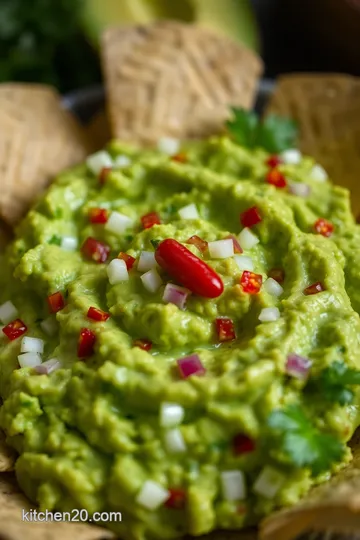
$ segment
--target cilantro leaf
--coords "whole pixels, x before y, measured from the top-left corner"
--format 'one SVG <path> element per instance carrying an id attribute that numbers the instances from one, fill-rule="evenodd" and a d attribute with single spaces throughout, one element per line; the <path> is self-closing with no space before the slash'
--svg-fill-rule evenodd
<path id="1" fill-rule="evenodd" d="M 162 242 L 161 241 L 160 239 L 154 239 L 150 240 L 151 243 L 155 250 L 156 248 L 157 250 L 158 245 Z"/>
<path id="2" fill-rule="evenodd" d="M 259 123 L 259 119 L 256 113 L 252 111 L 246 111 L 246 110 L 233 107 L 232 109 L 233 115 L 233 119 L 226 122 L 226 126 L 236 143 L 246 147 L 253 148 L 256 143 L 256 139 Z"/>
<path id="3" fill-rule="evenodd" d="M 323 398 L 330 402 L 336 402 L 342 405 L 344 405 L 352 403 L 354 398 L 354 391 L 348 386 L 360 385 L 360 371 L 349 367 L 342 362 L 336 361 L 326 368 L 317 376 L 310 379 L 308 384 L 307 389 L 321 394 Z"/>
<path id="4" fill-rule="evenodd" d="M 344 453 L 344 445 L 333 435 L 327 433 L 323 433 L 314 426 L 298 405 L 292 404 L 281 410 L 276 410 L 272 412 L 268 419 L 268 426 L 274 430 L 275 435 L 278 439 L 281 448 L 293 464 L 298 467 L 310 466 L 313 474 L 317 475 L 323 471 L 329 469 L 334 462 L 340 461 Z"/>
<path id="5" fill-rule="evenodd" d="M 62 241 L 62 238 L 58 235 L 55 234 L 48 240 L 48 244 L 51 244 L 60 246 Z"/>

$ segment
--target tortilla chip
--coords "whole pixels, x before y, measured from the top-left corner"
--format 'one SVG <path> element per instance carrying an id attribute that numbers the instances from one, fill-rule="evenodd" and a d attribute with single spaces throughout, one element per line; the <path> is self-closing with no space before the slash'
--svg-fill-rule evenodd
<path id="1" fill-rule="evenodd" d="M 262 62 L 253 52 L 242 46 L 202 28 L 181 23 L 164 21 L 148 26 L 108 29 L 103 36 L 102 47 L 103 65 L 107 89 L 109 116 L 113 136 L 146 144 L 152 144 L 165 135 L 180 138 L 203 137 L 221 130 L 229 113 L 229 105 L 251 108 L 254 102 L 259 77 L 262 71 Z"/>
<path id="2" fill-rule="evenodd" d="M 11 225 L 15 224 L 24 213 L 33 199 L 48 183 L 51 178 L 63 169 L 83 160 L 88 152 L 87 142 L 83 130 L 74 118 L 62 107 L 59 95 L 50 87 L 40 85 L 7 83 L 0 85 L 0 168 L 1 176 L 0 213 L 4 220 Z"/>
<path id="3" fill-rule="evenodd" d="M 88 139 L 91 146 L 91 151 L 95 152 L 101 149 L 110 141 L 111 137 L 111 131 L 109 122 L 107 114 L 104 108 L 93 117 L 89 123 L 86 128 Z"/>

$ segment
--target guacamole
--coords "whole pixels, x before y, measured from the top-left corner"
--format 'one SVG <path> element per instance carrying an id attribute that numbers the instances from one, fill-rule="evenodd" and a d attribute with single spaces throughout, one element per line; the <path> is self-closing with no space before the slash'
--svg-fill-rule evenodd
<path id="1" fill-rule="evenodd" d="M 352 458 L 346 444 L 359 424 L 357 379 L 351 377 L 360 366 L 360 229 L 351 215 L 348 191 L 332 185 L 315 161 L 292 150 L 279 157 L 241 147 L 225 136 L 184 145 L 174 157 L 158 150 L 141 150 L 115 141 L 85 164 L 61 174 L 18 227 L 15 240 L 1 260 L 1 297 L 0 392 L 4 402 L 0 410 L 0 426 L 19 455 L 16 464 L 17 480 L 27 496 L 45 510 L 122 511 L 122 523 L 106 523 L 124 538 L 137 540 L 203 534 L 216 529 L 244 528 L 280 506 L 294 504 L 314 483 L 323 481 Z"/>

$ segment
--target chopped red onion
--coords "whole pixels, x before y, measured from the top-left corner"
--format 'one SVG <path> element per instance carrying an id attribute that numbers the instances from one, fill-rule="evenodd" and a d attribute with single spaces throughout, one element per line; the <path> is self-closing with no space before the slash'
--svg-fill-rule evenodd
<path id="1" fill-rule="evenodd" d="M 185 379 L 193 375 L 203 375 L 206 371 L 206 370 L 201 361 L 199 356 L 196 354 L 188 356 L 177 360 L 177 361 L 181 376 Z"/>
<path id="2" fill-rule="evenodd" d="M 60 361 L 56 358 L 52 358 L 35 367 L 35 371 L 39 374 L 43 374 L 47 375 L 56 370 L 60 368 Z"/>
<path id="3" fill-rule="evenodd" d="M 162 300 L 166 303 L 170 303 L 174 304 L 181 309 L 184 309 L 187 298 L 190 292 L 188 289 L 176 285 L 171 283 L 168 283 L 165 288 Z"/>
<path id="4" fill-rule="evenodd" d="M 312 365 L 312 361 L 309 359 L 296 354 L 288 355 L 285 369 L 287 374 L 293 377 L 303 380 L 307 378 L 309 371 Z"/>

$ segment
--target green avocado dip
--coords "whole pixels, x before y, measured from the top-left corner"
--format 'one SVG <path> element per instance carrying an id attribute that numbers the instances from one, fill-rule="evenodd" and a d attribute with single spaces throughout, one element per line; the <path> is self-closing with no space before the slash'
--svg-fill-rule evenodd
<path id="1" fill-rule="evenodd" d="M 324 481 L 352 458 L 347 444 L 358 424 L 360 349 L 360 229 L 351 215 L 348 191 L 331 184 L 322 168 L 293 149 L 275 157 L 260 149 L 246 149 L 225 136 L 183 145 L 176 155 L 168 156 L 169 140 L 162 150 L 141 150 L 116 142 L 80 166 L 59 176 L 17 228 L 16 238 L 1 260 L 1 301 L 0 392 L 4 402 L 0 410 L 0 426 L 19 455 L 16 464 L 17 480 L 27 496 L 45 510 L 85 509 L 90 513 L 121 510 L 123 522 L 106 524 L 126 539 L 165 538 L 204 534 L 215 529 L 239 529 L 255 523 L 278 507 L 295 504 L 315 483 Z"/>

